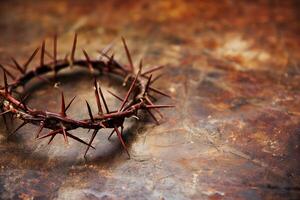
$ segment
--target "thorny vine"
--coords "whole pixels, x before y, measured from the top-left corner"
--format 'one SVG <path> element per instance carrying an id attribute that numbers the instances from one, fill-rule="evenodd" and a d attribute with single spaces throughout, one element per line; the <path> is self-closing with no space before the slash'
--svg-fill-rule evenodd
<path id="1" fill-rule="evenodd" d="M 161 69 L 164 66 L 157 66 L 142 73 L 142 62 L 140 62 L 139 68 L 137 73 L 135 73 L 133 62 L 125 40 L 122 38 L 123 45 L 129 62 L 128 66 L 118 63 L 114 58 L 114 54 L 108 55 L 110 48 L 106 51 L 99 51 L 102 57 L 93 61 L 84 49 L 83 52 L 85 59 L 76 59 L 75 56 L 77 41 L 77 34 L 75 34 L 70 56 L 62 59 L 57 58 L 57 36 L 54 36 L 53 43 L 53 52 L 51 55 L 46 49 L 44 40 L 41 46 L 34 51 L 26 62 L 22 66 L 15 59 L 11 57 L 13 64 L 5 67 L 0 65 L 3 71 L 4 86 L 0 86 L 0 103 L 1 115 L 7 128 L 6 114 L 10 114 L 23 121 L 11 134 L 15 133 L 26 124 L 33 124 L 39 126 L 35 137 L 41 139 L 46 138 L 50 138 L 48 144 L 50 144 L 54 137 L 59 134 L 63 135 L 64 140 L 67 144 L 69 137 L 87 146 L 84 156 L 86 156 L 89 148 L 94 148 L 92 145 L 93 141 L 100 129 L 108 128 L 113 129 L 108 139 L 116 132 L 118 138 L 129 157 L 129 153 L 123 138 L 124 122 L 126 118 L 138 116 L 138 110 L 146 110 L 151 117 L 158 123 L 158 120 L 152 111 L 157 112 L 162 118 L 163 116 L 158 109 L 163 108 L 174 107 L 171 105 L 155 105 L 151 99 L 153 98 L 152 93 L 156 93 L 165 96 L 170 97 L 169 95 L 151 86 L 159 77 L 153 78 L 151 73 Z M 40 76 L 54 71 L 54 81 L 59 71 L 74 66 L 87 68 L 94 77 L 94 90 L 98 111 L 97 115 L 93 115 L 90 105 L 86 100 L 87 111 L 89 115 L 89 119 L 76 120 L 67 115 L 67 111 L 73 102 L 76 96 L 66 105 L 63 92 L 61 92 L 61 107 L 60 112 L 52 112 L 31 108 L 25 104 L 26 98 L 19 98 L 15 97 L 14 93 L 18 94 L 18 87 L 24 87 L 32 78 L 46 79 Z M 96 78 L 96 70 L 102 74 L 109 73 L 117 75 L 123 78 L 125 84 L 130 83 L 129 88 L 124 98 L 121 97 L 109 91 L 107 91 L 121 102 L 119 109 L 114 111 L 109 109 L 99 83 Z M 89 141 L 87 142 L 70 133 L 70 131 L 79 128 L 93 130 Z M 40 50 L 40 61 L 39 65 L 33 68 L 29 69 L 29 65 L 36 56 Z M 49 63 L 45 63 L 45 54 L 52 59 Z M 49 133 L 42 135 L 42 129 L 50 129 Z M 8 69 L 18 70 L 19 75 L 17 76 Z M 8 77 L 13 81 L 8 84 Z"/>

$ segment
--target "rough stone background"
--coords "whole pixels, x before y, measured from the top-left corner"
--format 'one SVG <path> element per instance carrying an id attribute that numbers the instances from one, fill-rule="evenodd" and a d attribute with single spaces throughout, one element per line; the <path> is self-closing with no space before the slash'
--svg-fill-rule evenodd
<path id="1" fill-rule="evenodd" d="M 100 133 L 95 143 L 97 150 L 89 152 L 88 162 L 83 159 L 84 146 L 73 142 L 66 146 L 58 136 L 50 146 L 44 141 L 35 139 L 36 127 L 28 125 L 11 138 L 7 138 L 7 133 L 1 120 L 0 151 L 0 199 L 300 199 L 300 153 L 299 149 L 300 135 L 300 1 L 261 0 L 243 1 L 238 0 L 158 1 L 79 1 L 75 0 L 39 1 L 0 1 L 0 63 L 10 62 L 9 56 L 13 55 L 22 63 L 44 38 L 51 51 L 51 37 L 56 31 L 59 35 L 59 53 L 61 57 L 70 50 L 74 31 L 79 33 L 79 49 L 84 48 L 94 57 L 97 51 L 113 41 L 116 58 L 126 63 L 120 37 L 125 36 L 136 64 L 142 57 L 146 67 L 158 64 L 165 64 L 164 76 L 155 85 L 171 94 L 173 99 L 159 98 L 159 102 L 176 104 L 176 109 L 164 110 L 165 118 L 158 127 L 148 119 L 128 124 L 126 139 L 133 159 L 128 160 L 116 138 L 111 141 L 106 140 L 108 132 Z M 68 114 L 80 118 L 87 115 L 83 99 L 93 99 L 92 80 L 81 71 L 74 74 L 62 74 L 60 88 L 64 90 L 68 100 L 76 94 L 78 98 Z M 46 84 L 39 84 L 28 88 L 33 93 L 27 104 L 42 109 L 59 110 L 59 91 Z M 105 88 L 111 88 L 116 91 L 124 91 L 117 86 L 118 81 L 99 76 Z M 78 130 L 78 135 L 87 140 L 89 135 L 83 130 Z M 109 98 L 110 107 L 118 106 L 118 102 Z"/>

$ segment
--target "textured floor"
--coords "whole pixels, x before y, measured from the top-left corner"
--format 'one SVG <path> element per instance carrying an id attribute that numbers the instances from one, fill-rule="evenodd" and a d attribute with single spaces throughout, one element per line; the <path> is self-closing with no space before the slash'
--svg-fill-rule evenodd
<path id="1" fill-rule="evenodd" d="M 51 46 L 51 37 L 56 31 L 59 35 L 59 55 L 63 56 L 70 51 L 74 32 L 79 32 L 79 49 L 84 48 L 96 57 L 96 51 L 113 42 L 116 56 L 123 63 L 127 62 L 121 44 L 120 36 L 126 37 L 136 65 L 141 57 L 145 66 L 165 64 L 164 76 L 155 85 L 173 96 L 172 100 L 159 97 L 159 102 L 176 104 L 176 108 L 164 111 L 165 117 L 159 126 L 146 119 L 138 123 L 132 119 L 127 123 L 126 138 L 133 159 L 128 160 L 116 138 L 107 142 L 108 131 L 97 137 L 95 144 L 97 149 L 89 152 L 88 161 L 83 160 L 84 146 L 71 142 L 66 146 L 58 136 L 49 147 L 45 141 L 35 139 L 36 126 L 27 126 L 9 140 L 1 119 L 0 150 L 0 199 L 187 199 L 300 199 L 300 28 L 299 1 L 280 0 L 242 1 L 238 0 L 182 1 L 121 1 L 59 1 L 0 1 L 0 63 L 7 63 L 11 54 L 23 63 L 31 52 L 46 38 L 47 46 Z M 87 111 L 83 109 L 84 99 L 93 98 L 92 81 L 81 71 L 75 73 L 68 71 L 59 78 L 67 99 L 79 95 L 70 111 L 70 115 L 80 118 L 87 115 Z M 28 105 L 42 109 L 59 110 L 59 91 L 46 84 L 33 85 L 27 89 L 33 92 Z M 99 77 L 106 88 L 124 92 L 118 81 L 104 77 Z M 78 130 L 77 134 L 86 140 L 90 137 L 85 130 Z M 116 107 L 119 103 L 112 98 L 108 101 L 111 107 Z M 96 108 L 95 101 L 92 106 Z"/>

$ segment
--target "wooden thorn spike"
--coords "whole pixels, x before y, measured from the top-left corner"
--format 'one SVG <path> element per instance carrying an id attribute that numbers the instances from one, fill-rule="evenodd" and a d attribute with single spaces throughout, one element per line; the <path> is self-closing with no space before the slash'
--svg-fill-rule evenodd
<path id="1" fill-rule="evenodd" d="M 151 74 L 147 81 L 145 88 L 144 94 L 142 95 L 146 96 L 145 95 L 148 91 L 148 89 L 150 85 L 152 77 L 152 74 Z"/>
<path id="2" fill-rule="evenodd" d="M 65 109 L 65 113 L 67 111 L 73 102 L 75 100 L 76 96 L 74 96 L 66 107 Z"/>
<path id="3" fill-rule="evenodd" d="M 84 157 L 86 157 L 86 155 L 95 137 L 99 130 L 97 129 L 95 129 L 89 142 L 87 148 L 85 152 Z"/>
<path id="4" fill-rule="evenodd" d="M 11 134 L 12 136 L 14 134 L 20 129 L 28 123 L 26 122 L 24 122 L 16 128 Z"/>
<path id="5" fill-rule="evenodd" d="M 154 67 L 151 69 L 147 70 L 147 71 L 142 73 L 143 76 L 153 72 L 161 69 L 165 67 L 162 65 Z"/>
<path id="6" fill-rule="evenodd" d="M 68 140 L 66 131 L 64 126 L 62 125 L 64 124 L 61 124 L 63 136 L 66 144 L 68 144 Z"/>
<path id="7" fill-rule="evenodd" d="M 149 90 L 150 90 L 161 95 L 165 96 L 169 98 L 173 98 L 171 96 L 155 88 L 149 86 Z"/>
<path id="8" fill-rule="evenodd" d="M 134 68 L 132 60 L 128 47 L 124 38 L 122 36 L 122 41 L 126 52 L 127 58 L 129 62 L 130 66 L 129 64 L 130 68 L 130 71 L 133 72 L 134 70 Z"/>
<path id="9" fill-rule="evenodd" d="M 148 112 L 148 113 L 153 119 L 156 123 L 158 126 L 159 124 L 159 122 L 155 116 L 151 111 L 147 109 L 146 111 Z"/>
<path id="10" fill-rule="evenodd" d="M 72 47 L 71 56 L 71 62 L 73 63 L 75 60 L 75 54 L 77 42 L 77 33 L 75 33 Z"/>
<path id="11" fill-rule="evenodd" d="M 116 126 L 114 127 L 116 128 L 114 128 L 122 145 L 128 156 L 130 159 L 130 155 L 128 150 L 122 137 L 122 135 Z"/>
<path id="12" fill-rule="evenodd" d="M 66 131 L 67 136 L 81 143 L 89 146 L 94 149 L 96 148 L 90 145 L 86 142 L 79 138 L 73 135 Z"/>
<path id="13" fill-rule="evenodd" d="M 66 116 L 66 112 L 65 101 L 63 92 L 61 92 L 61 116 L 65 117 Z"/>
<path id="14" fill-rule="evenodd" d="M 122 102 L 125 100 L 112 92 L 108 90 L 106 91 L 116 98 Z"/>
<path id="15" fill-rule="evenodd" d="M 103 113 L 102 107 L 101 105 L 100 96 L 98 88 L 98 83 L 95 77 L 94 82 L 94 89 L 96 100 L 97 105 L 98 109 L 98 114 L 102 115 Z"/>
<path id="16" fill-rule="evenodd" d="M 45 41 L 42 42 L 41 51 L 40 62 L 40 66 L 44 66 L 44 62 L 45 48 Z"/>
<path id="17" fill-rule="evenodd" d="M 88 102 L 86 101 L 87 108 L 88 110 L 89 116 L 92 122 L 94 122 L 94 120 L 90 106 Z"/>
<path id="18" fill-rule="evenodd" d="M 29 58 L 25 63 L 23 67 L 24 71 L 26 72 L 28 67 L 30 63 L 38 52 L 39 51 L 39 47 L 35 49 L 35 50 Z"/>
<path id="19" fill-rule="evenodd" d="M 42 131 L 44 127 L 44 122 L 42 122 L 41 121 L 40 126 L 36 135 L 36 138 L 39 138 L 39 136 Z"/>
<path id="20" fill-rule="evenodd" d="M 94 72 L 94 69 L 91 62 L 89 57 L 86 51 L 84 49 L 82 50 L 83 52 L 85 57 L 88 64 L 88 67 L 91 74 L 95 73 Z"/>
<path id="21" fill-rule="evenodd" d="M 109 113 L 110 112 L 107 104 L 101 89 L 100 85 L 99 84 L 99 89 L 98 87 L 100 94 L 101 98 L 103 102 L 107 113 Z"/>
<path id="22" fill-rule="evenodd" d="M 117 111 L 121 111 L 125 105 L 130 95 L 133 90 L 138 77 L 141 71 L 139 69 L 139 71 L 132 82 L 128 91 L 124 99 L 124 100 L 121 105 L 120 109 Z"/>
<path id="23" fill-rule="evenodd" d="M 11 58 L 12 62 L 13 60 L 14 65 L 18 71 L 19 70 L 22 74 L 25 74 L 25 71 L 24 70 L 16 60 L 12 57 Z"/>
<path id="24" fill-rule="evenodd" d="M 0 63 L 0 67 L 4 72 L 5 70 L 6 74 L 14 80 L 17 78 L 11 73 L 2 65 Z"/>
<path id="25" fill-rule="evenodd" d="M 109 136 L 108 139 L 109 141 L 115 131 L 115 129 L 113 130 L 112 131 Z"/>

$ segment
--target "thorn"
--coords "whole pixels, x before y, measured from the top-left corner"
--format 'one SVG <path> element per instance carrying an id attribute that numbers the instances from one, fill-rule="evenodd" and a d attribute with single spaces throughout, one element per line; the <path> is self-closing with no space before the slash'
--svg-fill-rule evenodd
<path id="1" fill-rule="evenodd" d="M 145 96 L 145 95 L 147 92 L 151 82 L 152 76 L 152 74 L 151 74 L 147 81 L 144 92 L 143 96 Z"/>
<path id="2" fill-rule="evenodd" d="M 66 144 L 68 144 L 68 140 L 65 128 L 61 122 L 61 126 L 64 139 Z"/>
<path id="3" fill-rule="evenodd" d="M 94 72 L 94 69 L 91 62 L 89 57 L 86 51 L 84 49 L 82 50 L 83 52 L 85 57 L 88 64 L 88 67 L 91 74 L 95 73 Z"/>
<path id="4" fill-rule="evenodd" d="M 86 142 L 79 138 L 73 135 L 66 131 L 67 136 L 68 136 L 77 141 L 84 144 L 89 146 L 94 149 L 96 148 L 90 145 Z"/>
<path id="5" fill-rule="evenodd" d="M 123 99 L 112 92 L 108 90 L 106 91 L 116 98 L 122 102 L 125 100 Z"/>
<path id="6" fill-rule="evenodd" d="M 19 64 L 12 56 L 11 59 L 13 61 L 14 65 L 18 71 L 19 70 L 22 74 L 25 74 L 25 71 L 24 70 Z"/>
<path id="7" fill-rule="evenodd" d="M 153 72 L 161 69 L 165 67 L 162 65 L 154 67 L 151 69 L 147 70 L 147 71 L 142 73 L 142 77 L 143 76 L 145 75 Z"/>
<path id="8" fill-rule="evenodd" d="M 130 71 L 133 72 L 134 70 L 134 68 L 132 60 L 130 53 L 128 49 L 128 47 L 124 38 L 122 36 L 122 40 L 126 53 L 130 66 Z"/>
<path id="9" fill-rule="evenodd" d="M 88 110 L 89 115 L 92 122 L 94 122 L 94 120 L 90 106 L 88 102 L 87 101 L 86 99 L 86 103 Z"/>
<path id="10" fill-rule="evenodd" d="M 76 96 L 74 96 L 69 103 L 65 109 L 65 113 L 67 111 L 73 102 L 75 100 Z"/>
<path id="11" fill-rule="evenodd" d="M 88 144 L 88 146 L 85 152 L 84 157 L 86 157 L 86 155 L 94 139 L 96 135 L 99 130 L 100 129 L 95 129 L 90 140 Z"/>
<path id="12" fill-rule="evenodd" d="M 28 123 L 29 122 L 24 122 L 16 128 L 11 134 L 12 136 L 14 134 L 20 129 Z"/>
<path id="13" fill-rule="evenodd" d="M 111 137 L 115 131 L 115 129 L 113 129 L 113 130 L 110 134 L 108 138 L 109 141 Z"/>
<path id="14" fill-rule="evenodd" d="M 61 114 L 60 112 L 61 116 L 65 117 L 66 116 L 66 112 L 65 101 L 63 92 L 61 92 Z"/>
<path id="15" fill-rule="evenodd" d="M 151 111 L 147 109 L 148 110 L 146 110 L 149 114 L 155 121 L 157 125 L 159 125 L 159 121 L 157 119 Z"/>
<path id="16" fill-rule="evenodd" d="M 44 66 L 44 61 L 45 47 L 45 39 L 42 43 L 41 50 L 40 62 L 40 66 Z"/>
<path id="17" fill-rule="evenodd" d="M 116 126 L 115 126 L 114 130 L 115 130 L 121 143 L 129 158 L 130 158 L 130 155 L 124 141 L 122 137 L 122 135 Z"/>
<path id="18" fill-rule="evenodd" d="M 124 100 L 121 105 L 120 109 L 117 111 L 121 111 L 125 105 L 134 87 L 138 77 L 139 76 L 141 71 L 139 70 L 132 83 L 131 84 L 131 85 L 124 99 Z"/>
<path id="19" fill-rule="evenodd" d="M 76 48 L 77 40 L 77 33 L 75 33 L 73 43 L 71 54 L 71 61 L 73 64 L 74 61 Z"/>
<path id="20" fill-rule="evenodd" d="M 164 118 L 163 114 L 159 111 L 159 109 L 154 108 L 154 112 L 155 111 L 159 114 L 161 118 Z M 152 101 L 150 100 L 148 96 L 145 96 L 146 101 L 151 105 L 154 105 Z"/>
<path id="21" fill-rule="evenodd" d="M 142 61 L 143 63 L 142 58 L 139 63 L 139 70 L 142 71 L 143 65 Z"/>
<path id="22" fill-rule="evenodd" d="M 163 76 L 165 75 L 163 73 L 159 75 L 154 78 L 150 83 L 151 84 L 152 84 Z"/>
<path id="23" fill-rule="evenodd" d="M 57 134 L 63 130 L 61 129 L 57 129 L 59 130 L 54 130 L 45 135 L 41 137 L 38 138 L 41 139 L 51 136 L 50 140 L 49 140 L 48 144 L 50 144 L 52 140 L 53 140 L 56 135 Z"/>
<path id="24" fill-rule="evenodd" d="M 102 115 L 103 113 L 102 107 L 101 105 L 99 92 L 98 87 L 98 83 L 95 77 L 94 82 L 94 89 L 96 100 L 97 105 L 98 109 L 98 114 Z"/>
<path id="25" fill-rule="evenodd" d="M 39 129 L 37 133 L 36 138 L 39 138 L 39 136 L 44 127 L 44 122 L 41 122 L 40 125 Z"/>
<path id="26" fill-rule="evenodd" d="M 28 66 L 38 52 L 39 51 L 39 47 L 35 49 L 35 50 L 24 65 L 23 68 L 26 73 Z"/>
<path id="27" fill-rule="evenodd" d="M 146 108 L 150 109 L 157 108 L 167 108 L 176 107 L 173 105 L 146 105 Z"/>
<path id="28" fill-rule="evenodd" d="M 4 71 L 5 71 L 7 75 L 11 77 L 12 79 L 16 79 L 16 77 L 9 72 L 4 66 L 0 64 L 0 68 Z"/>
<path id="29" fill-rule="evenodd" d="M 171 96 L 159 90 L 149 86 L 149 90 L 150 90 L 161 95 L 165 96 L 169 98 L 173 98 Z"/>
<path id="30" fill-rule="evenodd" d="M 99 84 L 99 89 L 98 87 L 100 94 L 100 95 L 104 104 L 105 108 L 107 113 L 109 113 L 109 109 L 103 94 L 101 88 Z"/>

